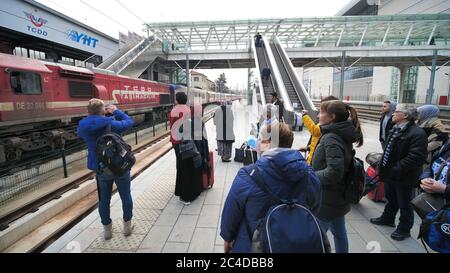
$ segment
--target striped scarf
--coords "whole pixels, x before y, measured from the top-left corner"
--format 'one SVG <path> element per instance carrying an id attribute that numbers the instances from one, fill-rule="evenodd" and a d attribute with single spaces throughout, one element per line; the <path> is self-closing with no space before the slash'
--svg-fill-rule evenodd
<path id="1" fill-rule="evenodd" d="M 385 150 L 382 161 L 382 167 L 386 167 L 389 159 L 389 157 L 392 151 L 396 141 L 399 136 L 401 131 L 402 131 L 402 128 L 396 126 L 395 128 L 394 126 L 394 130 L 392 134 L 392 137 L 390 138 Z"/>

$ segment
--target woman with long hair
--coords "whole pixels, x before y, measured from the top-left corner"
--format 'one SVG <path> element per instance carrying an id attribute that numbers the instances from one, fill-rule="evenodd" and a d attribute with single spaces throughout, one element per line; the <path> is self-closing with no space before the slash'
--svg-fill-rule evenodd
<path id="1" fill-rule="evenodd" d="M 316 148 L 314 154 L 312 161 L 312 166 L 321 183 L 322 193 L 321 210 L 317 213 L 323 227 L 326 231 L 330 229 L 334 237 L 336 253 L 348 253 L 348 241 L 345 220 L 345 216 L 351 209 L 350 203 L 344 199 L 345 176 L 353 159 L 353 142 L 359 147 L 363 145 L 363 136 L 360 124 L 356 110 L 343 102 L 334 100 L 325 102 L 321 104 L 319 116 L 320 129 L 322 135 Z"/>

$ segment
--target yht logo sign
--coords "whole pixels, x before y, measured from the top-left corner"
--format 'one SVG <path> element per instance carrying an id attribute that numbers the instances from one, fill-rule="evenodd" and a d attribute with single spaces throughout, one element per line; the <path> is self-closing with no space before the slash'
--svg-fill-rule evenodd
<path id="1" fill-rule="evenodd" d="M 91 47 L 96 48 L 96 46 L 99 41 L 99 40 L 95 38 L 83 33 L 79 33 L 78 31 L 74 30 L 70 30 L 69 29 L 68 34 L 69 39 L 78 43 L 82 43 L 84 45 Z"/>
<path id="2" fill-rule="evenodd" d="M 48 33 L 44 30 L 40 29 L 48 22 L 46 19 L 40 17 L 38 18 L 31 13 L 25 12 L 24 13 L 28 19 L 33 25 L 34 26 L 28 25 L 27 27 L 29 32 L 30 32 L 47 37 L 48 35 Z"/>

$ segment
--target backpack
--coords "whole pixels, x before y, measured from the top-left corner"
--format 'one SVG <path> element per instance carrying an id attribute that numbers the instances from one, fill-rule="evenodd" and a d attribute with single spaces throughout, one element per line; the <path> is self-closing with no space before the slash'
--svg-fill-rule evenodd
<path id="1" fill-rule="evenodd" d="M 427 214 L 420 227 L 418 239 L 421 239 L 422 243 L 428 253 L 427 245 L 433 250 L 440 253 L 450 253 L 450 203 L 448 203 L 440 210 L 434 211 Z"/>
<path id="2" fill-rule="evenodd" d="M 356 157 L 356 151 L 352 148 L 352 157 L 351 162 L 349 168 L 345 174 L 344 179 L 345 184 L 344 185 L 343 198 L 349 203 L 354 204 L 358 204 L 363 197 L 368 193 L 365 192 L 366 180 L 366 172 L 364 166 L 364 162 L 360 158 Z M 336 136 L 343 142 L 342 138 L 338 134 L 331 133 Z"/>
<path id="3" fill-rule="evenodd" d="M 248 233 L 253 234 L 251 239 L 252 243 L 252 253 L 329 253 L 330 249 L 328 240 L 319 223 L 318 219 L 314 216 L 310 210 L 293 198 L 305 190 L 300 183 L 296 188 L 292 190 L 288 199 L 282 199 L 278 197 L 270 191 L 261 174 L 257 166 L 254 164 L 243 168 L 259 188 L 269 195 L 272 202 L 270 207 L 264 217 L 258 220 L 255 231 L 252 233 L 248 221 L 246 221 Z"/>
<path id="4" fill-rule="evenodd" d="M 104 134 L 99 137 L 96 142 L 96 151 L 99 163 L 102 163 L 104 167 L 105 167 L 111 171 L 113 175 L 117 176 L 121 176 L 130 171 L 132 167 L 135 163 L 136 159 L 132 151 L 131 146 L 124 141 L 121 136 L 115 133 L 111 132 L 111 124 L 109 124 L 106 129 Z"/>
<path id="5" fill-rule="evenodd" d="M 344 199 L 348 202 L 352 204 L 358 204 L 363 197 L 367 193 L 365 192 L 366 180 L 366 172 L 364 168 L 364 163 L 362 160 L 355 156 L 356 152 L 353 148 L 352 153 L 353 155 L 349 169 L 346 174 L 345 178 L 344 195 Z"/>

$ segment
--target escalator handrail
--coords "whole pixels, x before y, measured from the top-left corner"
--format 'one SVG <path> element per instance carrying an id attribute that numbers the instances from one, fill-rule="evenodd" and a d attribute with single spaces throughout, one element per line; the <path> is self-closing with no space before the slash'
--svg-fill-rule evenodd
<path id="1" fill-rule="evenodd" d="M 254 53 L 255 63 L 255 64 L 257 71 L 257 77 L 259 86 L 259 90 L 261 99 L 262 106 L 266 104 L 265 94 L 264 89 L 262 83 L 261 74 L 258 57 L 257 50 L 255 45 L 256 44 L 252 42 L 252 49 Z"/>
<path id="2" fill-rule="evenodd" d="M 285 87 L 279 70 L 269 43 L 270 42 L 266 37 L 262 37 L 263 41 L 264 41 L 265 47 L 269 60 L 269 64 L 272 72 L 271 74 L 273 74 L 275 78 L 278 92 L 281 96 L 282 97 L 285 110 L 286 111 L 290 112 L 294 112 L 294 110 L 286 89 Z"/>
<path id="3" fill-rule="evenodd" d="M 278 93 L 277 90 L 278 92 L 277 85 L 276 87 L 274 79 L 274 75 L 272 72 L 270 75 L 270 82 L 274 91 L 274 92 Z M 264 49 L 262 50 L 265 63 L 265 64 L 268 68 L 271 67 L 270 63 L 268 59 L 267 53 Z"/>
<path id="4" fill-rule="evenodd" d="M 303 90 L 299 90 L 306 96 L 307 102 L 309 104 L 306 108 L 304 104 L 303 107 L 310 111 L 315 113 L 310 113 L 311 117 L 315 120 L 317 115 L 318 110 L 313 103 L 309 95 L 309 94 L 303 92 L 303 91 L 307 91 L 303 84 L 300 80 L 297 74 L 291 61 L 288 62 L 289 69 L 293 72 L 295 79 L 295 80 Z M 283 55 L 279 56 L 283 58 L 282 59 L 290 60 L 288 56 L 286 51 L 281 47 L 281 43 L 278 37 L 276 35 L 274 38 L 276 42 L 280 47 Z M 304 103 L 299 93 L 297 93 L 302 104 Z M 296 91 L 297 89 L 294 83 L 294 87 Z"/>
<path id="5" fill-rule="evenodd" d="M 287 67 L 285 63 L 285 61 L 282 57 L 278 47 L 277 48 L 277 44 L 274 43 L 274 46 L 276 50 L 285 71 L 288 77 L 290 82 L 293 87 L 300 102 L 301 104 L 301 100 L 298 96 L 298 93 L 296 89 L 296 87 Z M 292 104 L 292 101 L 291 102 Z"/>

